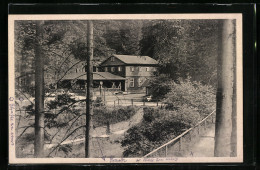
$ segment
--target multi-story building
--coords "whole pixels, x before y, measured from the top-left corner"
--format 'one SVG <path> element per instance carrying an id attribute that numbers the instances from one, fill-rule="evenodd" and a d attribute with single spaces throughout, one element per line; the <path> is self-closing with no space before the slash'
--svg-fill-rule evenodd
<path id="1" fill-rule="evenodd" d="M 134 92 L 146 92 L 146 88 L 142 85 L 150 78 L 154 76 L 154 72 L 155 72 L 158 66 L 158 62 L 148 56 L 143 56 L 123 55 L 113 55 L 107 59 L 100 64 L 100 67 L 102 71 L 111 73 L 125 78 L 125 79 L 123 83 L 125 84 L 121 86 L 123 91 Z M 120 85 L 115 82 L 114 85 L 116 86 Z"/>
<path id="2" fill-rule="evenodd" d="M 94 89 L 99 90 L 97 89 L 101 87 L 113 90 L 119 90 L 134 93 L 147 92 L 149 84 L 149 79 L 154 76 L 154 72 L 155 72 L 158 66 L 158 62 L 155 60 L 147 56 L 120 55 L 113 55 L 99 64 L 93 67 L 93 81 Z M 61 75 L 55 77 L 49 72 L 45 72 L 45 79 L 46 85 L 56 83 L 54 82 L 59 82 L 57 86 L 59 88 L 80 90 L 85 91 L 86 86 L 86 82 L 85 62 L 79 62 L 77 61 L 71 69 L 69 66 L 68 72 L 63 73 L 63 71 Z M 17 87 L 24 86 L 34 87 L 34 74 L 29 74 L 30 72 L 28 70 L 28 74 L 19 75 L 22 73 L 17 72 Z M 57 81 L 57 80 L 61 78 L 61 81 Z M 45 87 L 48 88 L 50 87 L 48 86 Z M 48 91 L 47 89 L 44 91 Z"/>

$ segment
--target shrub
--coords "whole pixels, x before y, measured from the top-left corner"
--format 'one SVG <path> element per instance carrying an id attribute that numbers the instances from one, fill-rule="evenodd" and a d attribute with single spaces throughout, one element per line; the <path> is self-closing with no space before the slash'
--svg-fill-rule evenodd
<path id="1" fill-rule="evenodd" d="M 95 101 L 93 102 L 93 106 L 96 107 L 104 106 L 104 105 L 103 101 L 101 97 L 97 97 Z"/>
<path id="2" fill-rule="evenodd" d="M 190 78 L 189 78 L 185 80 L 179 80 L 178 83 L 172 82 L 170 87 L 172 87 L 170 91 L 165 97 L 164 103 L 166 104 L 166 108 L 172 110 L 176 110 L 182 112 L 183 109 L 189 109 L 194 110 L 190 112 L 196 111 L 199 112 L 202 117 L 204 117 L 214 110 L 216 101 L 215 100 L 216 97 L 214 88 L 212 86 L 208 85 L 204 85 L 199 82 L 194 81 L 190 81 Z"/>
<path id="3" fill-rule="evenodd" d="M 177 136 L 187 129 L 197 124 L 198 122 L 215 109 L 215 93 L 214 88 L 208 85 L 204 85 L 199 82 L 192 82 L 189 78 L 185 80 L 178 80 L 178 83 L 172 81 L 168 81 L 168 88 L 170 89 L 164 97 L 164 102 L 166 105 L 164 109 L 144 108 L 143 122 L 127 131 L 127 135 L 125 137 L 121 142 L 121 146 L 125 147 L 124 156 L 128 157 L 137 156 L 143 156 L 158 147 Z M 157 87 L 163 87 L 162 85 L 158 85 Z M 166 84 L 162 82 L 160 83 L 164 85 Z"/>
<path id="4" fill-rule="evenodd" d="M 55 99 L 56 100 L 51 101 L 50 100 L 47 104 L 49 110 L 57 109 L 57 108 L 71 105 L 76 103 L 76 100 L 70 97 L 72 96 L 66 93 L 65 94 L 61 94 L 56 96 Z"/>
<path id="5" fill-rule="evenodd" d="M 178 112 L 164 109 L 144 108 L 143 122 L 129 129 L 125 137 L 121 142 L 121 145 L 126 148 L 123 154 L 126 158 L 127 157 L 143 156 L 161 145 L 177 136 L 187 129 L 194 125 L 200 120 L 200 116 L 198 112 L 193 112 L 193 109 L 188 108 L 186 109 L 182 109 L 183 112 Z"/>
<path id="6" fill-rule="evenodd" d="M 151 122 L 156 118 L 157 118 L 161 115 L 159 115 L 159 110 L 157 109 L 147 107 L 142 110 L 144 110 L 144 114 L 143 117 L 144 121 Z"/>
<path id="7" fill-rule="evenodd" d="M 130 106 L 125 107 L 121 106 L 117 107 L 111 107 L 101 106 L 103 107 L 98 107 L 94 108 L 94 113 L 93 117 L 94 125 L 97 126 L 102 126 L 106 125 L 109 120 L 110 125 L 118 122 L 127 120 L 133 116 L 136 113 L 137 109 L 137 108 Z"/>
<path id="8" fill-rule="evenodd" d="M 154 97 L 152 98 L 159 99 L 163 99 L 167 93 L 171 90 L 170 85 L 172 81 L 169 77 L 163 74 L 159 75 L 161 76 L 157 76 L 153 78 L 152 78 L 150 82 L 151 94 Z"/>

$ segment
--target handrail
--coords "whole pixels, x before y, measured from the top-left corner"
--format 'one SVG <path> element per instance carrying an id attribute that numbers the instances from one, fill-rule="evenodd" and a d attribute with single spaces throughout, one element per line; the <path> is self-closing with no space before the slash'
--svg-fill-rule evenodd
<path id="1" fill-rule="evenodd" d="M 199 126 L 197 125 L 199 125 L 203 122 L 217 110 L 215 110 L 213 111 L 207 116 L 197 124 L 192 128 Z"/>
<path id="2" fill-rule="evenodd" d="M 216 110 L 215 110 L 212 112 L 197 124 L 191 128 L 190 128 L 175 138 L 171 140 L 163 145 L 157 148 L 144 156 L 142 157 L 146 157 L 156 152 L 162 148 L 163 148 L 170 144 L 174 142 L 185 135 L 186 134 L 192 130 L 196 127 L 198 126 L 205 121 L 208 117 L 212 115 Z"/>

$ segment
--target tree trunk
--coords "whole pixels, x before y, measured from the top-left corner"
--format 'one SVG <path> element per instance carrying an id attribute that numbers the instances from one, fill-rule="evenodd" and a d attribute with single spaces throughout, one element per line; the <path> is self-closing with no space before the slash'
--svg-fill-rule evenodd
<path id="1" fill-rule="evenodd" d="M 88 21 L 87 36 L 87 46 L 88 44 L 87 53 L 87 87 L 86 94 L 87 92 L 86 103 L 86 125 L 85 144 L 85 157 L 88 158 L 90 157 L 90 137 L 92 129 L 92 123 L 93 107 L 92 105 L 93 101 L 93 63 L 92 65 L 93 59 L 93 25 L 92 21 Z"/>
<path id="2" fill-rule="evenodd" d="M 44 21 L 36 21 L 36 34 L 35 55 L 35 131 L 34 152 L 34 156 L 37 157 L 44 157 L 44 65 L 43 56 L 41 48 L 41 44 L 40 41 L 42 40 L 43 28 Z"/>
<path id="3" fill-rule="evenodd" d="M 216 117 L 215 140 L 215 146 L 214 155 L 217 157 L 229 157 L 231 154 L 231 143 L 232 121 L 232 109 L 233 87 L 234 78 L 233 74 L 234 54 L 234 44 L 233 39 L 235 28 L 232 20 L 224 20 L 220 25 L 220 32 L 219 36 L 220 38 L 219 43 L 220 50 L 219 48 L 218 63 L 218 78 L 217 99 Z"/>

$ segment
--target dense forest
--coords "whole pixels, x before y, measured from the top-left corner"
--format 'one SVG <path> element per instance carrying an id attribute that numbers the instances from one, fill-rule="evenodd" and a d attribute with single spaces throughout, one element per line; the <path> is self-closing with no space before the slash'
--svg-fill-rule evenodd
<path id="1" fill-rule="evenodd" d="M 160 65 L 158 74 L 164 74 L 169 78 L 176 80 L 189 77 L 193 80 L 199 81 L 205 84 L 216 85 L 216 61 L 218 49 L 217 40 L 218 20 L 100 20 L 94 22 L 94 64 L 98 64 L 112 54 L 137 55 L 147 55 L 159 61 Z M 73 64 L 79 60 L 85 60 L 86 56 L 86 37 L 85 33 L 87 28 L 86 21 L 45 21 L 43 29 L 44 33 L 40 42 L 44 54 L 45 70 L 45 75 L 49 81 L 44 81 L 49 84 L 55 83 Z M 34 47 L 36 39 L 35 31 L 36 27 L 35 21 L 15 21 L 15 41 L 16 77 L 34 74 Z"/>
<path id="2" fill-rule="evenodd" d="M 157 136 L 157 126 L 163 127 L 159 131 L 173 126 L 177 132 L 172 133 L 171 138 L 180 134 L 182 129 L 190 128 L 216 108 L 216 136 L 215 155 L 219 156 L 223 155 L 236 154 L 236 141 L 231 146 L 230 140 L 236 140 L 236 111 L 234 107 L 236 91 L 234 85 L 234 80 L 235 42 L 235 22 L 231 20 L 220 21 L 216 20 L 110 20 L 82 21 L 15 21 L 15 65 L 16 91 L 29 94 L 33 97 L 35 91 L 35 101 L 26 107 L 26 112 L 31 111 L 35 117 L 35 124 L 30 124 L 18 138 L 29 128 L 35 127 L 35 147 L 39 150 L 34 152 L 36 157 L 42 157 L 39 151 L 43 150 L 45 133 L 41 127 L 55 128 L 59 131 L 53 135 L 52 140 L 65 126 L 69 127 L 65 135 L 74 127 L 74 122 L 86 114 L 86 122 L 90 122 L 90 107 L 86 103 L 91 103 L 90 91 L 87 92 L 87 99 L 77 101 L 67 94 L 56 94 L 54 102 L 44 103 L 45 94 L 50 86 L 55 87 L 64 76 L 79 63 L 88 59 L 89 66 L 97 64 L 114 54 L 150 56 L 159 62 L 158 70 L 150 83 L 153 88 L 152 96 L 156 98 L 158 107 L 158 100 L 164 104 L 161 108 L 144 111 L 144 122 L 128 130 L 128 135 L 121 142 L 121 146 L 125 147 L 124 156 L 136 156 L 134 151 L 141 151 L 140 147 L 147 146 L 147 150 L 143 150 L 140 156 L 150 152 L 152 148 L 163 144 L 171 132 L 165 132 L 163 136 Z M 86 105 L 87 111 L 79 109 L 73 104 L 84 101 Z M 120 118 L 118 122 L 129 118 L 135 110 L 126 109 L 121 113 L 131 113 L 131 115 Z M 85 124 L 75 128 L 70 134 L 79 129 L 92 126 Z M 65 141 L 70 135 L 63 137 L 60 143 L 49 154 L 60 147 L 61 142 Z M 74 117 L 71 119 L 59 113 L 63 112 Z M 60 116 L 68 122 L 56 120 Z M 70 152 L 71 148 L 65 147 L 65 152 Z M 229 143 L 225 149 L 221 149 L 225 143 Z M 94 26 L 94 36 L 92 32 L 92 22 Z M 95 117 L 99 120 L 107 120 L 104 118 Z M 94 41 L 94 48 L 92 48 L 92 37 Z M 156 117 L 162 113 L 166 116 Z M 67 124 L 74 119 L 72 125 Z M 39 140 L 41 148 L 37 146 Z M 142 143 L 132 145 L 138 141 Z M 91 86 L 91 81 L 86 85 Z M 56 115 L 56 109 L 60 110 Z M 108 129 L 110 124 L 106 122 Z M 144 138 L 141 140 L 134 137 Z M 47 111 L 44 105 L 48 106 Z M 93 60 L 89 61 L 93 55 Z M 90 150 L 85 149 L 85 153 Z M 110 115 L 109 108 L 107 112 Z M 224 151 L 232 148 L 230 151 Z M 78 106 L 82 109 L 86 108 Z"/>

